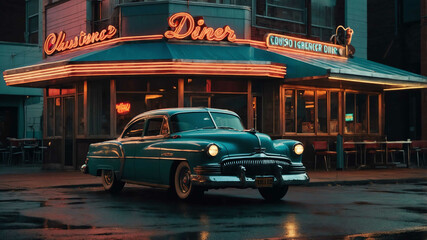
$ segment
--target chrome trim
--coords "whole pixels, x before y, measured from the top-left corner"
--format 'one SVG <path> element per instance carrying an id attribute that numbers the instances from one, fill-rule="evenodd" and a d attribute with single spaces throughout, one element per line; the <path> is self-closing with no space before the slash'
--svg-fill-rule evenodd
<path id="1" fill-rule="evenodd" d="M 170 187 L 169 185 L 159 184 L 145 182 L 129 180 L 125 179 L 121 179 L 121 181 L 128 183 L 136 184 L 141 185 L 152 187 L 161 188 L 166 188 L 166 189 Z"/>
<path id="2" fill-rule="evenodd" d="M 80 169 L 81 173 L 86 174 L 88 174 L 88 171 L 87 164 L 83 164 Z"/>
<path id="3" fill-rule="evenodd" d="M 198 175 L 192 174 L 192 183 L 196 186 L 198 186 L 210 189 L 223 188 L 231 187 L 240 188 L 256 188 L 255 182 L 255 178 L 239 176 L 214 176 Z M 288 185 L 301 185 L 309 183 L 309 176 L 305 173 L 300 173 L 302 174 L 281 175 L 281 179 L 273 175 L 261 175 L 256 177 L 273 177 L 274 180 L 273 185 L 281 186 Z"/>

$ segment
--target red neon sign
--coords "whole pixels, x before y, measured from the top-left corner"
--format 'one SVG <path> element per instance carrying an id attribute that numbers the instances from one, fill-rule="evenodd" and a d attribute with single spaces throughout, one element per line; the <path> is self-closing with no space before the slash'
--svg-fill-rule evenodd
<path id="1" fill-rule="evenodd" d="M 174 38 L 179 39 L 183 39 L 191 35 L 192 40 L 201 40 L 205 39 L 211 41 L 219 41 L 223 40 L 227 37 L 227 41 L 233 42 L 237 39 L 234 31 L 227 25 L 222 28 L 215 29 L 206 26 L 203 18 L 198 19 L 197 22 L 195 20 L 189 13 L 182 12 L 171 15 L 169 18 L 168 21 L 169 26 L 174 30 L 169 30 L 164 33 L 164 36 L 169 39 L 173 39 Z M 187 29 L 184 27 L 187 26 Z"/>
<path id="2" fill-rule="evenodd" d="M 65 42 L 66 33 L 62 31 L 58 34 L 52 33 L 48 35 L 44 43 L 44 52 L 48 55 L 52 55 L 55 51 L 59 52 L 72 49 L 83 46 L 92 44 L 96 42 L 100 42 L 113 37 L 117 33 L 117 29 L 114 26 L 110 25 L 105 29 L 104 29 L 99 32 L 95 32 L 86 34 L 84 31 L 81 31 L 79 36 L 75 36 L 74 39 L 69 40 Z"/>
<path id="3" fill-rule="evenodd" d="M 130 112 L 131 104 L 128 102 L 122 102 L 117 104 L 116 105 L 116 109 L 117 113 L 122 115 L 126 114 Z"/>

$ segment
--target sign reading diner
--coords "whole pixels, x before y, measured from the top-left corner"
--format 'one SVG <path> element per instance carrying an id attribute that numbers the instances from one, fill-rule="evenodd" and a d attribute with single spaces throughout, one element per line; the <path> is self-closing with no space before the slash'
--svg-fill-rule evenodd
<path id="1" fill-rule="evenodd" d="M 266 44 L 268 48 L 291 49 L 299 50 L 309 52 L 338 56 L 345 52 L 345 47 L 338 45 L 321 42 L 298 38 L 282 35 L 270 33 L 266 38 Z"/>
<path id="2" fill-rule="evenodd" d="M 99 32 L 87 33 L 83 31 L 80 32 L 79 36 L 76 36 L 72 39 L 65 41 L 66 33 L 62 31 L 58 34 L 54 33 L 49 34 L 45 40 L 43 49 L 46 54 L 49 55 L 53 54 L 55 52 L 60 52 L 92 44 L 96 42 L 100 42 L 105 40 L 110 39 L 117 33 L 117 29 L 114 26 L 110 25 L 105 29 L 104 29 Z"/>
<path id="3" fill-rule="evenodd" d="M 173 39 L 174 38 L 179 39 L 183 39 L 191 36 L 191 39 L 196 40 L 223 41 L 226 37 L 229 42 L 234 42 L 236 39 L 235 31 L 233 30 L 227 25 L 222 28 L 215 29 L 211 27 L 207 27 L 203 18 L 198 16 L 197 22 L 189 13 L 183 12 L 179 12 L 181 13 L 176 13 L 169 17 L 168 22 L 169 25 L 172 30 L 169 30 L 164 33 L 164 36 L 169 39 Z"/>

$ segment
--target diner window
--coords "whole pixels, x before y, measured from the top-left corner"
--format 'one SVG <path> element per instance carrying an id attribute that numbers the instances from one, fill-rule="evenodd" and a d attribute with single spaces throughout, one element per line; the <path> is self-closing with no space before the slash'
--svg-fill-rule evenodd
<path id="1" fill-rule="evenodd" d="M 317 113 L 318 111 L 317 117 L 318 115 L 317 121 L 318 127 L 317 132 L 320 133 L 327 133 L 327 92 L 325 91 L 317 91 L 317 108 L 318 106 Z"/>
<path id="2" fill-rule="evenodd" d="M 142 79 L 120 79 L 116 81 L 116 87 L 117 91 L 116 96 L 116 134 L 119 135 L 130 120 L 137 115 L 146 111 L 155 109 L 177 107 L 177 101 L 178 97 L 177 88 L 177 80 L 173 80 L 169 79 L 165 80 L 161 79 L 152 80 Z"/>
<path id="3" fill-rule="evenodd" d="M 345 102 L 345 108 L 346 106 L 345 115 L 345 133 L 355 133 L 355 105 L 355 94 L 353 93 L 346 93 Z"/>
<path id="4" fill-rule="evenodd" d="M 297 132 L 300 133 L 314 133 L 315 106 L 314 104 L 315 102 L 314 91 L 310 90 L 298 90 L 297 93 Z"/>
<path id="5" fill-rule="evenodd" d="M 54 127 L 55 113 L 54 102 L 54 98 L 47 98 L 47 129 L 46 133 L 48 137 L 50 137 L 54 136 Z"/>
<path id="6" fill-rule="evenodd" d="M 234 111 L 240 116 L 244 123 L 246 123 L 247 115 L 247 86 L 248 84 L 246 80 L 207 79 L 201 78 L 189 79 L 184 80 L 184 107 L 209 107 L 227 109 Z"/>
<path id="7" fill-rule="evenodd" d="M 370 133 L 379 133 L 379 96 L 377 95 L 370 95 L 369 98 L 369 115 L 370 125 L 369 130 L 370 128 Z"/>
<path id="8" fill-rule="evenodd" d="M 291 90 L 287 89 L 285 91 L 285 132 L 295 132 L 295 90 Z"/>
<path id="9" fill-rule="evenodd" d="M 77 117 L 77 125 L 78 123 L 77 131 L 77 135 L 84 135 L 85 128 L 84 113 L 84 84 L 83 82 L 77 84 L 77 104 L 78 108 Z"/>
<path id="10" fill-rule="evenodd" d="M 356 97 L 356 113 L 355 132 L 358 133 L 367 133 L 367 95 L 365 94 L 357 94 Z"/>
<path id="11" fill-rule="evenodd" d="M 331 92 L 330 95 L 330 114 L 329 127 L 330 133 L 338 133 L 339 131 L 339 92 Z"/>
<path id="12" fill-rule="evenodd" d="M 109 135 L 110 131 L 110 81 L 88 81 L 88 118 L 88 128 L 89 135 L 94 136 L 102 136 Z"/>

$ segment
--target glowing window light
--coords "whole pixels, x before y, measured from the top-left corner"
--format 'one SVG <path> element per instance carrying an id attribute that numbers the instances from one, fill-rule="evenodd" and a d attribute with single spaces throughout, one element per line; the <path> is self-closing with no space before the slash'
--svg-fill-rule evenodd
<path id="1" fill-rule="evenodd" d="M 132 105 L 128 102 L 121 102 L 117 104 L 116 105 L 116 110 L 118 114 L 123 115 L 124 115 L 130 112 L 131 106 Z"/>

